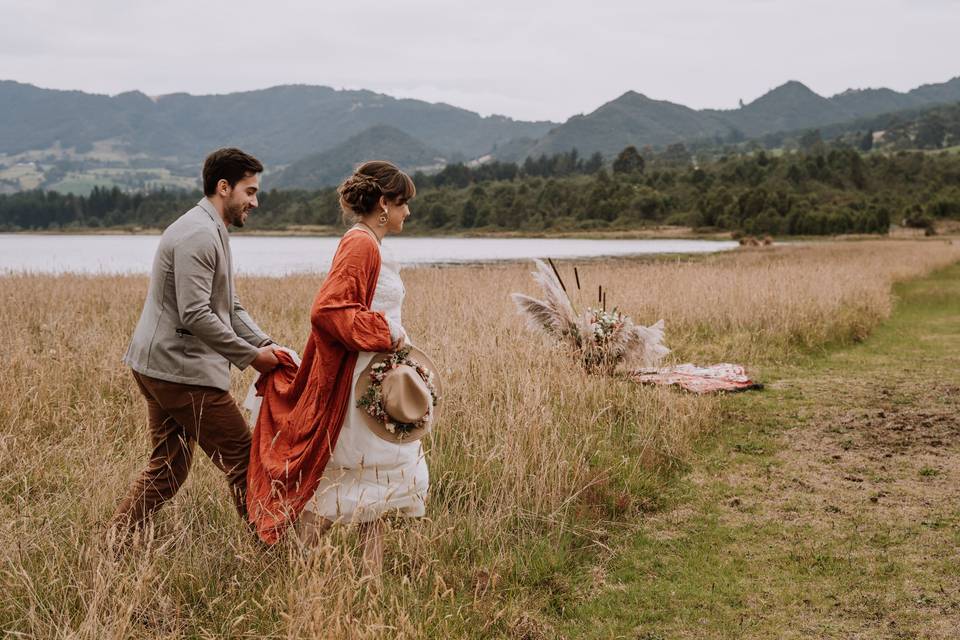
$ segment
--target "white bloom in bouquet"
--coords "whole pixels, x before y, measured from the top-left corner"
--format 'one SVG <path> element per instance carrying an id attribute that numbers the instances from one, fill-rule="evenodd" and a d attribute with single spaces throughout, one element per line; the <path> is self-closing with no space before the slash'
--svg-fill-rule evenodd
<path id="1" fill-rule="evenodd" d="M 634 324 L 632 320 L 615 309 L 611 311 L 590 308 L 578 316 L 557 271 L 539 260 L 534 260 L 537 270 L 532 275 L 541 286 L 545 296 L 543 301 L 516 292 L 511 296 L 521 314 L 526 317 L 530 326 L 549 335 L 568 348 L 585 369 L 611 373 L 619 366 L 634 367 L 656 367 L 669 351 L 663 344 L 664 325 L 662 319 L 650 327 Z"/>

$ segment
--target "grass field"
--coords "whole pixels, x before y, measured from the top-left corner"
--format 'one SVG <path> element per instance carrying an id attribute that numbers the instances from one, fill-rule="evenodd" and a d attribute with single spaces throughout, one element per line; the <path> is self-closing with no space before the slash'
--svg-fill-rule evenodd
<path id="1" fill-rule="evenodd" d="M 140 186 L 141 182 L 150 190 L 167 189 L 199 189 L 197 178 L 173 175 L 168 169 L 158 167 L 142 169 L 121 169 L 101 168 L 70 172 L 61 180 L 49 186 L 49 190 L 86 196 L 96 187 L 109 189 L 116 187 L 127 190 L 132 186 Z"/>
<path id="2" fill-rule="evenodd" d="M 632 550 L 620 533 L 662 510 L 679 476 L 691 470 L 695 447 L 719 428 L 729 411 L 728 399 L 694 397 L 586 375 L 526 330 L 507 297 L 513 291 L 535 292 L 526 267 L 510 265 L 407 270 L 404 324 L 416 343 L 431 353 L 443 369 L 447 389 L 443 420 L 427 444 L 432 484 L 427 519 L 394 523 L 388 535 L 387 574 L 379 589 L 358 579 L 355 531 L 337 528 L 322 548 L 306 552 L 291 542 L 265 553 L 249 541 L 229 505 L 223 480 L 206 460 L 198 459 L 186 488 L 161 514 L 148 549 L 116 561 L 101 548 L 104 523 L 146 456 L 143 406 L 120 359 L 139 312 L 147 281 L 143 277 L 7 276 L 0 279 L 0 336 L 5 362 L 0 422 L 0 628 L 18 638 L 285 638 L 472 637 L 553 638 L 577 628 L 564 617 L 600 594 L 607 568 Z M 744 251 L 692 260 L 590 262 L 581 266 L 582 305 L 591 302 L 599 283 L 609 290 L 608 299 L 645 325 L 664 317 L 674 360 L 743 362 L 760 377 L 823 348 L 862 341 L 892 311 L 892 283 L 926 274 L 960 260 L 960 243 L 933 241 L 829 243 Z M 299 349 L 304 342 L 316 277 L 300 276 L 279 280 L 247 278 L 237 284 L 245 305 L 276 340 Z M 235 395 L 245 392 L 249 371 L 234 380 Z"/>
<path id="3" fill-rule="evenodd" d="M 960 563 L 956 551 L 960 530 L 960 264 L 896 286 L 896 312 L 864 342 L 806 356 L 778 369 L 763 393 L 742 395 L 727 402 L 722 433 L 703 441 L 691 457 L 691 471 L 671 486 L 663 509 L 622 532 L 616 556 L 603 565 L 603 584 L 570 608 L 558 622 L 566 638 L 835 638 L 952 640 L 960 636 Z"/>
<path id="4" fill-rule="evenodd" d="M 43 182 L 43 175 L 41 171 L 37 169 L 36 165 L 31 163 L 18 163 L 10 166 L 0 163 L 0 180 L 5 180 L 14 183 L 18 189 L 35 189 Z"/>

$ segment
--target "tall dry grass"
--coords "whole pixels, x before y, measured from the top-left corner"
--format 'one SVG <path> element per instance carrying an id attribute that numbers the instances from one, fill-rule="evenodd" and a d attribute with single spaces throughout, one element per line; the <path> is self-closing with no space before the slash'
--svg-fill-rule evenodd
<path id="1" fill-rule="evenodd" d="M 527 332 L 507 296 L 512 291 L 536 293 L 525 265 L 417 269 L 406 271 L 405 324 L 414 341 L 434 355 L 445 376 L 445 416 L 427 445 L 432 478 L 428 519 L 395 523 L 388 535 L 387 574 L 379 589 L 358 580 L 355 531 L 337 528 L 319 549 L 305 551 L 290 542 L 266 553 L 248 540 L 227 499 L 223 479 L 201 455 L 184 490 L 161 514 L 145 549 L 116 560 L 101 545 L 104 524 L 146 455 L 144 407 L 120 358 L 140 310 L 146 278 L 11 275 L 0 279 L 0 343 L 3 353 L 0 420 L 0 629 L 18 638 L 552 637 L 549 621 L 590 586 L 591 567 L 616 550 L 614 532 L 657 506 L 660 486 L 687 461 L 692 441 L 715 427 L 721 402 L 585 375 L 540 338 Z M 734 360 L 759 370 L 808 348 L 865 336 L 891 309 L 891 284 L 960 260 L 960 244 L 914 241 L 812 245 L 750 251 L 695 260 L 581 262 L 582 305 L 590 303 L 599 283 L 609 290 L 608 299 L 644 324 L 664 317 L 675 359 Z M 282 279 L 243 278 L 238 285 L 247 308 L 278 341 L 301 349 L 318 277 L 299 276 Z M 235 377 L 234 394 L 244 393 L 250 372 Z M 571 264 L 561 267 L 572 288 Z"/>

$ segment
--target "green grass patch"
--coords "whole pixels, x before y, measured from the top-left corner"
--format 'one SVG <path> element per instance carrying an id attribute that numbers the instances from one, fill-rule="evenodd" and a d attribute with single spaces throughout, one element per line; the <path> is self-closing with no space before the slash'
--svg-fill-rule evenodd
<path id="1" fill-rule="evenodd" d="M 696 471 L 677 481 L 663 498 L 665 510 L 618 539 L 603 589 L 565 610 L 558 625 L 570 638 L 640 638 L 849 637 L 855 630 L 897 628 L 898 637 L 918 637 L 930 622 L 922 610 L 944 605 L 944 594 L 932 595 L 948 576 L 957 575 L 957 560 L 948 554 L 932 563 L 902 553 L 932 533 L 955 545 L 959 536 L 955 514 L 935 514 L 919 523 L 886 523 L 870 516 L 868 507 L 852 501 L 840 486 L 831 500 L 830 487 L 814 486 L 816 476 L 793 479 L 798 486 L 782 486 L 791 479 L 777 473 L 786 442 L 823 410 L 859 415 L 857 389 L 864 385 L 883 386 L 887 367 L 916 372 L 918 390 L 943 367 L 960 360 L 960 266 L 952 266 L 923 279 L 898 285 L 896 313 L 868 339 L 856 345 L 835 345 L 774 371 L 766 392 L 727 397 L 724 423 L 717 436 L 702 443 Z M 841 449 L 822 462 L 843 469 L 844 458 L 863 448 L 863 434 L 838 420 L 823 431 L 836 436 Z M 908 389 L 892 389 L 883 402 L 906 411 L 931 407 Z M 861 474 L 845 471 L 848 487 L 885 482 L 885 471 Z M 937 481 L 943 470 L 924 463 L 912 476 L 923 482 Z M 877 505 L 889 498 L 886 492 L 863 490 L 863 505 Z M 798 499 L 770 503 L 770 492 L 797 490 Z M 866 406 L 862 413 L 883 410 Z M 730 482 L 748 475 L 749 481 Z"/>

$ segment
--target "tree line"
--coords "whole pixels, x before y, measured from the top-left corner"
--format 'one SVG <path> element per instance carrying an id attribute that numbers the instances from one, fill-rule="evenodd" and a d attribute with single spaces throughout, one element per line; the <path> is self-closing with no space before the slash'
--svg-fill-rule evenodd
<path id="1" fill-rule="evenodd" d="M 886 233 L 891 223 L 929 227 L 936 218 L 960 218 L 960 158 L 957 154 L 909 152 L 863 154 L 850 145 L 825 145 L 819 139 L 808 141 L 804 149 L 780 154 L 758 149 L 698 161 L 682 144 L 656 152 L 628 147 L 608 164 L 598 155 L 582 158 L 576 151 L 526 160 L 522 163 L 494 162 L 472 166 L 455 163 L 432 175 L 414 174 L 419 193 L 411 204 L 410 230 L 428 233 L 511 230 L 533 232 L 634 229 L 662 223 L 757 234 L 788 234 Z M 0 196 L 0 228 L 5 231 L 102 227 L 164 227 L 201 198 L 200 192 L 162 191 L 146 194 L 96 188 L 87 197 L 36 190 Z M 334 188 L 315 190 L 271 190 L 262 194 L 260 208 L 250 220 L 249 229 L 278 229 L 308 225 L 339 225 L 341 217 Z"/>

